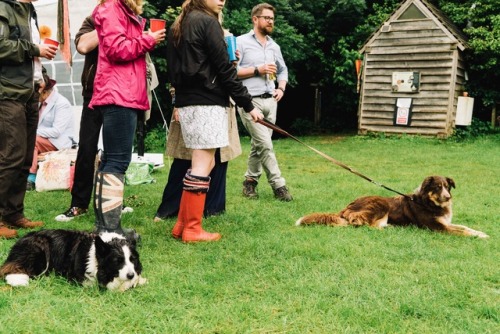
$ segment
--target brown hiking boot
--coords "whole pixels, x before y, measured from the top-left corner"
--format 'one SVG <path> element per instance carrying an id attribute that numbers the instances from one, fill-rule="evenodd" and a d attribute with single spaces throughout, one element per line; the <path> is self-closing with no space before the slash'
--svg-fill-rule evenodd
<path id="1" fill-rule="evenodd" d="M 40 227 L 44 225 L 44 223 L 39 221 L 32 221 L 25 217 L 23 217 L 14 222 L 3 221 L 3 223 L 9 226 L 9 227 L 30 229 Z"/>
<path id="2" fill-rule="evenodd" d="M 287 201 L 285 202 L 292 201 L 293 199 L 286 186 L 283 186 L 276 189 L 274 189 L 274 197 L 281 201 Z"/>
<path id="3" fill-rule="evenodd" d="M 256 189 L 258 182 L 252 179 L 246 179 L 243 183 L 243 190 L 242 192 L 244 196 L 250 199 L 256 199 L 258 198 L 258 194 L 256 191 Z"/>
<path id="4" fill-rule="evenodd" d="M 0 238 L 10 239 L 11 238 L 16 238 L 17 236 L 17 231 L 10 229 L 7 227 L 1 222 L 0 223 Z"/>

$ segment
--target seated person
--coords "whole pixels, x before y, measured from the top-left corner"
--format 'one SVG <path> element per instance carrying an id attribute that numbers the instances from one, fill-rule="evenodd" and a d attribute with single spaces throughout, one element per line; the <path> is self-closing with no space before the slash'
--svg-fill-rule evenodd
<path id="1" fill-rule="evenodd" d="M 70 102 L 55 89 L 56 81 L 44 74 L 44 84 L 40 89 L 40 105 L 39 118 L 33 160 L 28 179 L 27 189 L 31 190 L 35 189 L 36 174 L 38 166 L 38 155 L 41 153 L 71 148 L 73 144 L 73 113 Z"/>

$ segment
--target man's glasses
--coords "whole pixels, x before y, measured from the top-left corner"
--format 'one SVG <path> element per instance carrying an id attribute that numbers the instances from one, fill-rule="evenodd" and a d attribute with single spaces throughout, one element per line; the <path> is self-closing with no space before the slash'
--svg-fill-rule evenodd
<path id="1" fill-rule="evenodd" d="M 270 16 L 256 16 L 259 18 L 263 18 L 266 22 L 270 23 L 271 21 L 274 22 L 275 22 L 275 18 Z"/>

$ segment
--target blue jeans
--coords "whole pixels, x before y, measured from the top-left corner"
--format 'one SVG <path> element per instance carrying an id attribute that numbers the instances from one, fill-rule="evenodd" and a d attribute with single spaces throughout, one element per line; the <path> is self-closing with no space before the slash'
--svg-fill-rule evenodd
<path id="1" fill-rule="evenodd" d="M 103 126 L 102 130 L 104 151 L 101 160 L 99 171 L 107 173 L 124 174 L 130 164 L 137 122 L 137 113 L 143 111 L 115 105 L 107 105 L 109 106 L 96 107 L 97 111 L 102 113 L 103 119 Z"/>

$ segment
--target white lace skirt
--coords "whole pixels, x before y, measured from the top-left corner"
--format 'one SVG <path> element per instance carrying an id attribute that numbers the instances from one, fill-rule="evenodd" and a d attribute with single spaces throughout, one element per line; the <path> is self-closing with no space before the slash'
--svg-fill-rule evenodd
<path id="1" fill-rule="evenodd" d="M 210 149 L 224 147 L 229 145 L 228 138 L 228 115 L 225 107 L 221 106 L 212 106 L 197 105 L 193 106 L 182 107 L 178 108 L 182 135 L 187 148 L 194 149 Z"/>

